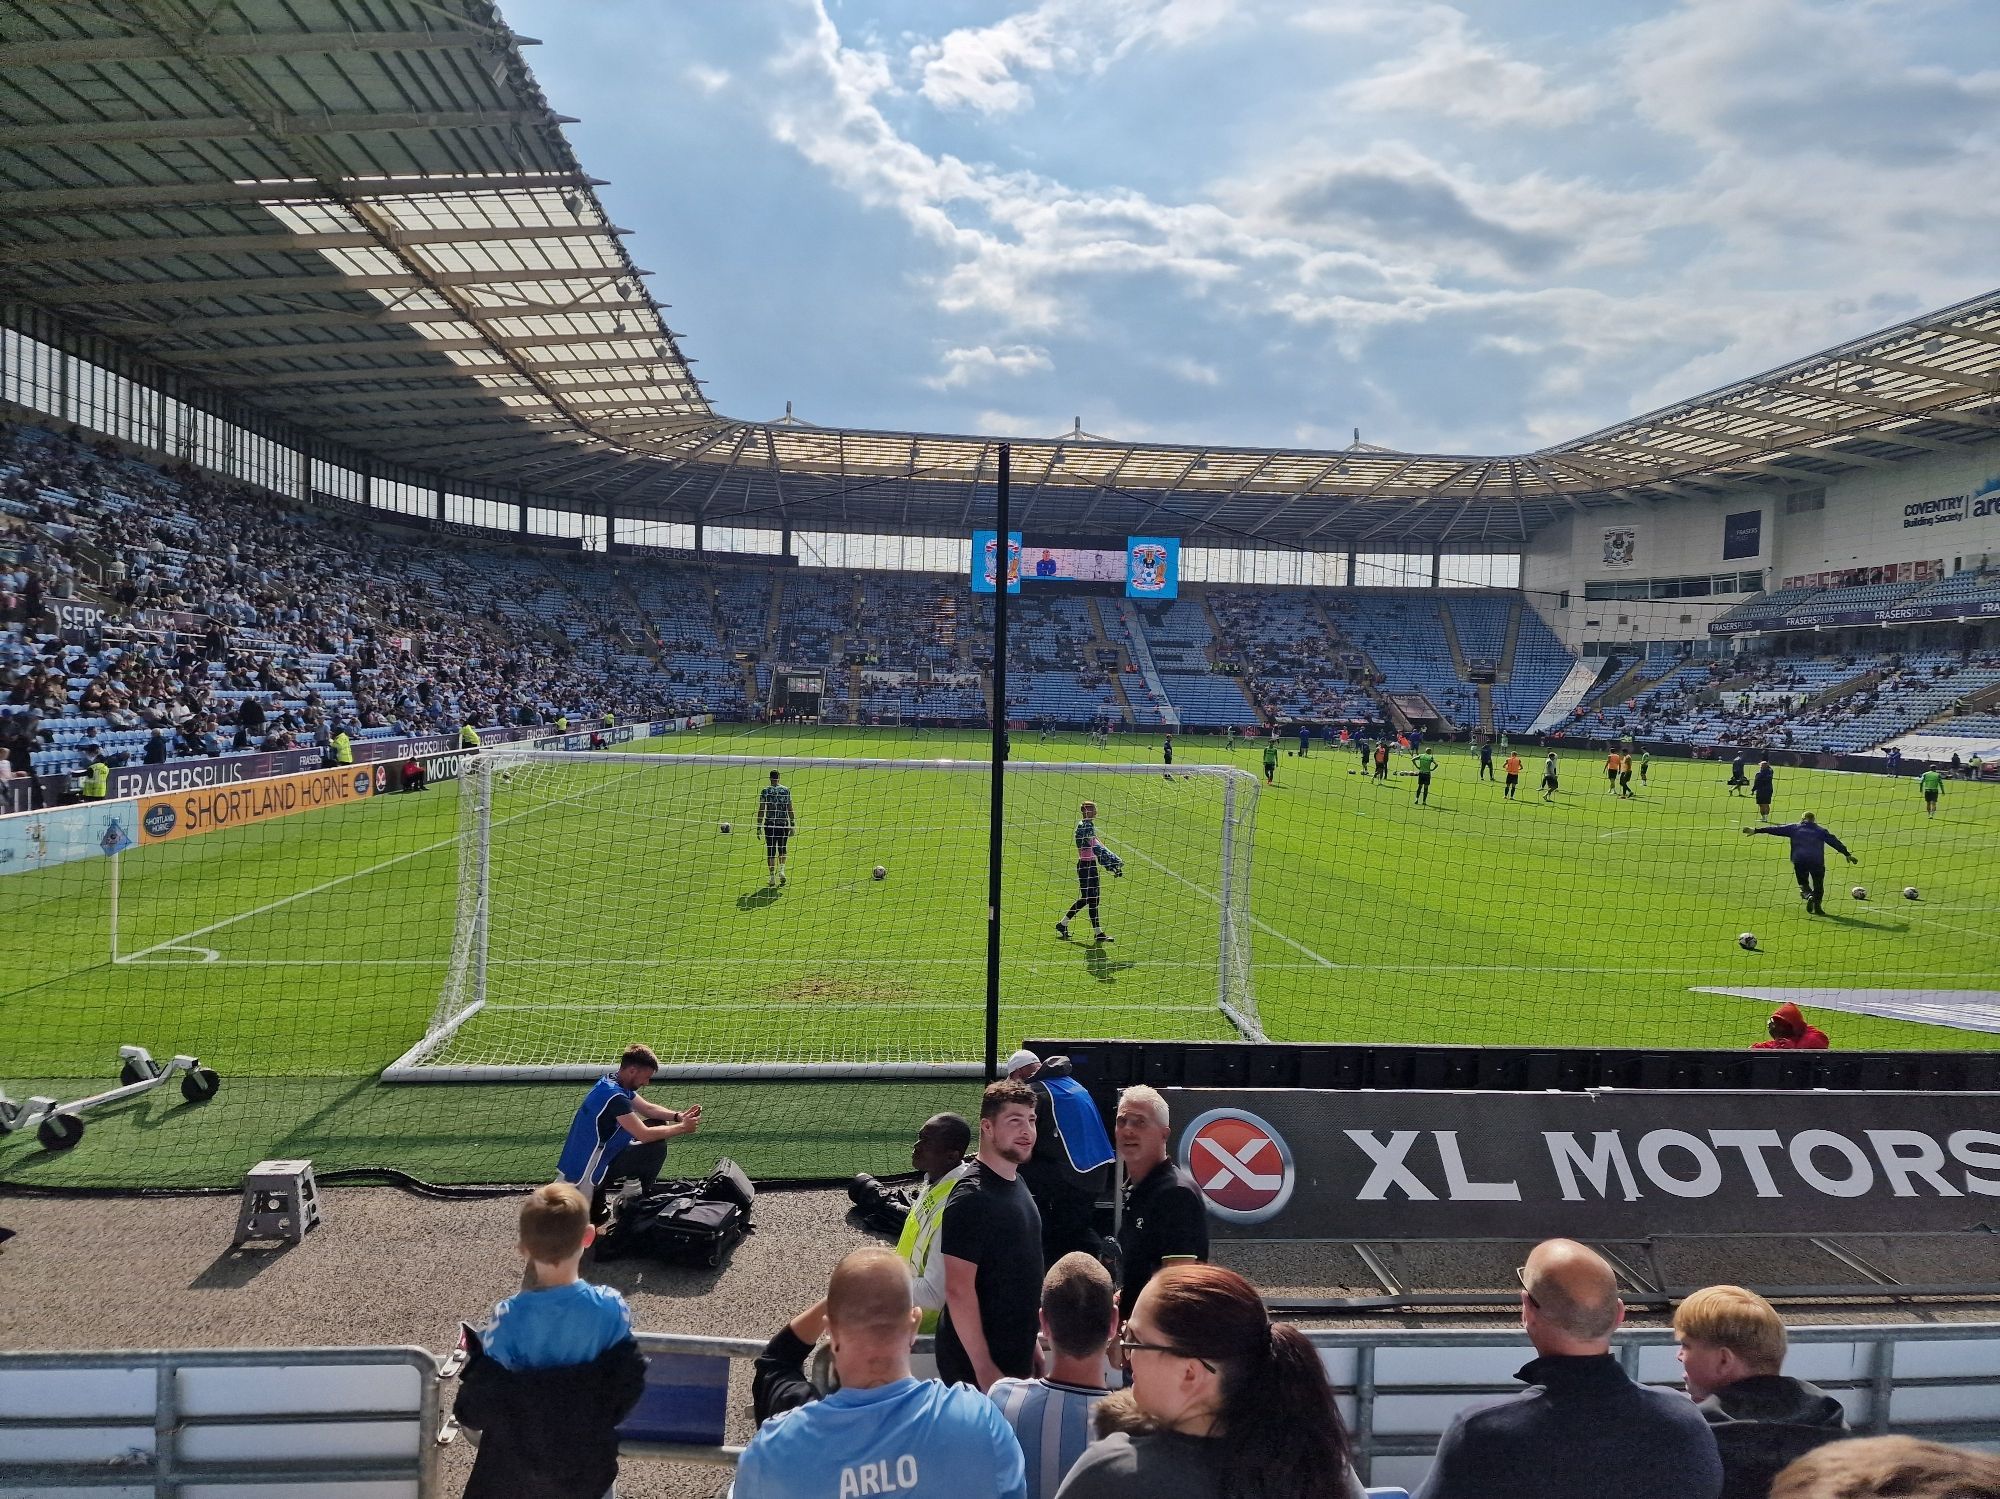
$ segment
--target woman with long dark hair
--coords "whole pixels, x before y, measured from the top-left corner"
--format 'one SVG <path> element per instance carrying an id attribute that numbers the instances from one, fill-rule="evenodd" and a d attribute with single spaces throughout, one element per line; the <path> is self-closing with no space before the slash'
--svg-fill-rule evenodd
<path id="1" fill-rule="evenodd" d="M 1350 1465 L 1348 1443 L 1319 1354 L 1295 1326 L 1273 1323 L 1256 1288 L 1233 1271 L 1207 1264 L 1178 1264 L 1161 1271 L 1142 1291 L 1119 1339 L 1131 1372 L 1131 1390 L 1101 1401 L 1096 1419 L 1101 1439 L 1088 1448 L 1059 1491 L 1058 1499 L 1357 1499 L 1362 1491 Z"/>

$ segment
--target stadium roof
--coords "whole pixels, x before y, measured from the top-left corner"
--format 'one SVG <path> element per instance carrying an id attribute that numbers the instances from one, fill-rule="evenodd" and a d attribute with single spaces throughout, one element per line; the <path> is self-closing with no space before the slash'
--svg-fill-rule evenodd
<path id="1" fill-rule="evenodd" d="M 142 6 L 0 0 L 0 290 L 347 447 L 446 479 L 505 485 L 546 501 L 729 524 L 957 532 L 990 503 L 1001 439 L 734 421 L 714 411 L 584 171 L 495 6 L 481 0 L 157 0 Z M 1018 523 L 1054 531 L 1169 531 L 1192 539 L 1326 548 L 1514 544 L 1566 513 L 1693 496 L 1735 501 L 1987 442 L 2000 430 L 2000 291 L 1570 441 L 1516 456 L 1412 454 L 1365 446 L 1323 451 L 1114 442 L 1082 434 L 1011 441 Z"/>

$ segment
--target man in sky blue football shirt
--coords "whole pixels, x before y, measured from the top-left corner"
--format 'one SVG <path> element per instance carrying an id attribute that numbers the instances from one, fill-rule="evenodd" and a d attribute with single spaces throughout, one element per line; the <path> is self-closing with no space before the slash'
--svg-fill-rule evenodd
<path id="1" fill-rule="evenodd" d="M 1022 1450 L 998 1407 L 971 1386 L 917 1380 L 910 1374 L 909 1355 L 921 1313 L 912 1302 L 907 1266 L 892 1250 L 878 1246 L 852 1252 L 834 1269 L 825 1311 L 840 1388 L 821 1399 L 778 1414 L 763 1423 L 738 1463 L 734 1499 L 861 1499 L 865 1495 L 894 1495 L 898 1499 L 1028 1499 Z"/>

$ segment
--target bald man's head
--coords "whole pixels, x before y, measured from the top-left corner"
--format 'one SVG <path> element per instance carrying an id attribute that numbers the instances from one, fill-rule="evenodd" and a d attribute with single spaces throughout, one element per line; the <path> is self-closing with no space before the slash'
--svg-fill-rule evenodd
<path id="1" fill-rule="evenodd" d="M 1544 1241 L 1531 1252 L 1524 1267 L 1523 1285 L 1535 1314 L 1530 1326 L 1531 1334 L 1540 1329 L 1570 1343 L 1606 1344 L 1623 1317 L 1615 1274 L 1605 1259 L 1584 1245 L 1568 1239 Z"/>
<path id="2" fill-rule="evenodd" d="M 872 1334 L 908 1336 L 913 1305 L 908 1265 L 892 1250 L 878 1245 L 853 1251 L 841 1260 L 830 1278 L 827 1301 L 827 1321 L 837 1335 L 864 1338 Z"/>

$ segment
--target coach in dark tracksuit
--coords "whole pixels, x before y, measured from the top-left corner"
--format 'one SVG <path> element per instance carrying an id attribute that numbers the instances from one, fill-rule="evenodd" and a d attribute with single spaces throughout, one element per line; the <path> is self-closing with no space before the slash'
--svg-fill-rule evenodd
<path id="1" fill-rule="evenodd" d="M 1743 828 L 1744 835 L 1769 834 L 1787 836 L 1790 842 L 1792 864 L 1799 890 L 1810 914 L 1821 914 L 1825 885 L 1825 849 L 1830 846 L 1853 864 L 1859 862 L 1837 837 L 1817 823 L 1815 815 L 1809 812 L 1803 815 L 1799 823 Z"/>

